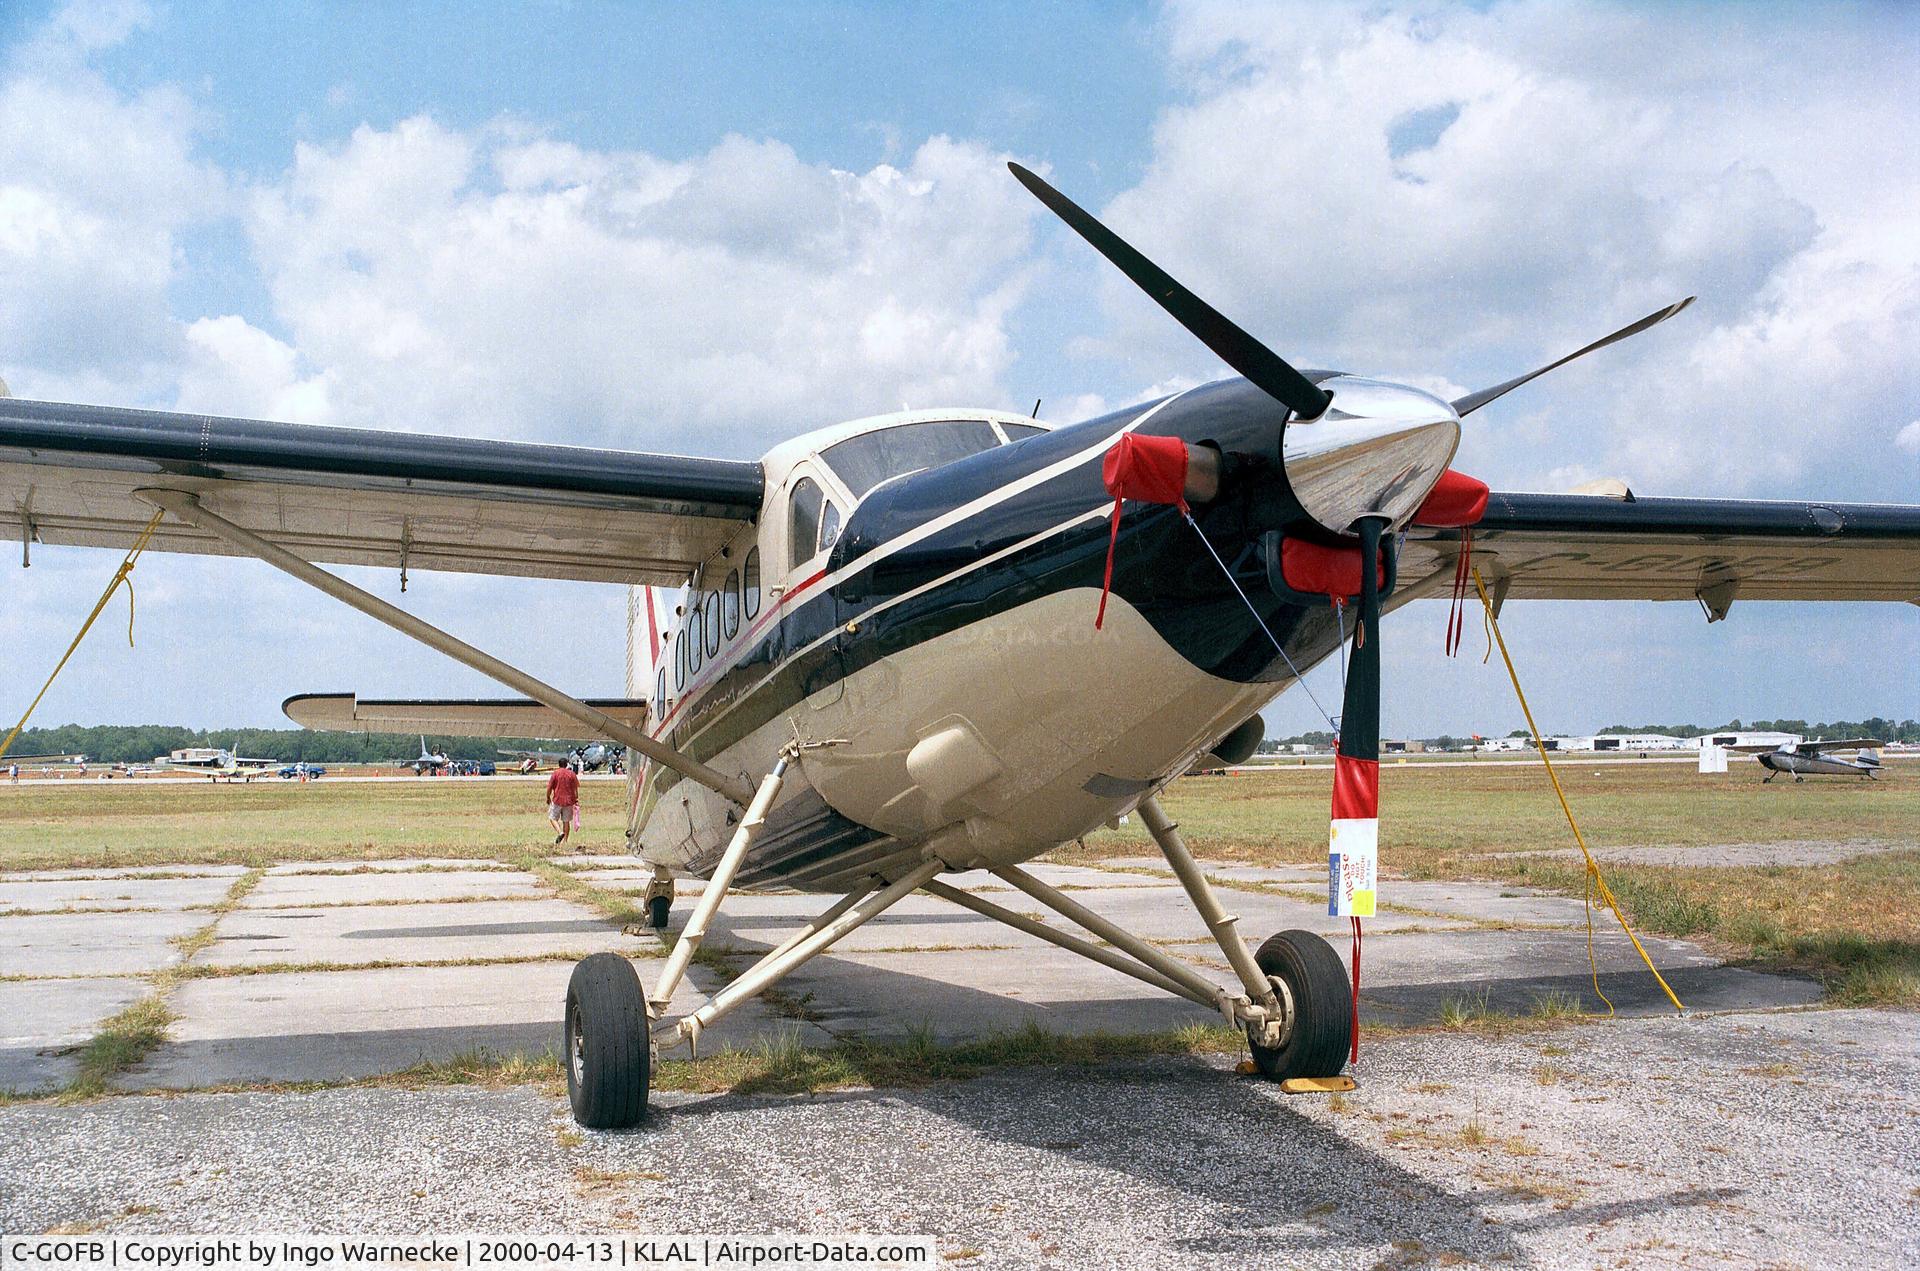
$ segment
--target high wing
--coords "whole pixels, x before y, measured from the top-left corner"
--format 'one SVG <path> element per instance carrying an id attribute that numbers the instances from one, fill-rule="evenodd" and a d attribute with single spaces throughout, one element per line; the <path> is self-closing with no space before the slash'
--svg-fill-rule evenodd
<path id="1" fill-rule="evenodd" d="M 369 733 L 417 734 L 424 732 L 461 736 L 556 738 L 583 736 L 579 723 L 540 703 L 525 699 L 365 700 L 349 694 L 300 694 L 283 702 L 284 713 L 304 729 Z M 644 699 L 587 699 L 586 703 L 635 728 L 645 727 L 648 706 Z"/>
<path id="2" fill-rule="evenodd" d="M 1471 558 L 1498 602 L 1511 598 L 1698 600 L 1711 620 L 1721 618 L 1734 600 L 1880 600 L 1920 602 L 1920 507 L 1895 505 L 1493 493 L 1484 517 L 1471 531 Z M 1401 578 L 1435 587 L 1451 579 L 1460 548 L 1461 531 L 1414 528 L 1409 533 L 1401 561 Z"/>
<path id="3" fill-rule="evenodd" d="M 27 542 L 127 548 L 155 510 L 133 493 L 152 486 L 195 492 L 208 509 L 263 535 L 310 561 L 567 579 L 677 585 L 760 508 L 763 478 L 757 463 L 460 437 L 301 425 L 0 398 L 0 535 Z M 151 550 L 233 555 L 223 541 L 170 517 L 160 523 Z"/>
<path id="4" fill-rule="evenodd" d="M 1882 739 L 1866 738 L 1807 741 L 1799 743 L 1796 748 L 1799 753 L 1816 753 L 1834 750 L 1876 750 L 1884 748 L 1885 743 Z"/>

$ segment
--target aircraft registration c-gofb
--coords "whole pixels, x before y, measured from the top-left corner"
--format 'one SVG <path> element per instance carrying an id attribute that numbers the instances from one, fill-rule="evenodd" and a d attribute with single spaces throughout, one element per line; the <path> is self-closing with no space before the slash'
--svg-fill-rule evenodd
<path id="1" fill-rule="evenodd" d="M 1155 797 L 1178 774 L 1245 757 L 1262 735 L 1258 712 L 1308 669 L 1351 642 L 1330 848 L 1332 913 L 1372 912 L 1381 612 L 1463 584 L 1468 552 L 1497 604 L 1521 598 L 1696 600 L 1714 621 L 1736 600 L 1920 600 L 1920 506 L 1493 492 L 1450 469 L 1464 416 L 1570 357 L 1452 402 L 1407 385 L 1290 366 L 1029 171 L 1016 177 L 1239 374 L 1065 427 L 991 410 L 918 411 L 840 424 L 774 446 L 759 463 L 271 423 L 15 400 L 0 401 L 0 523 L 23 541 L 125 548 L 161 509 L 151 550 L 256 556 L 501 682 L 520 696 L 504 701 L 364 702 L 344 694 L 293 698 L 287 712 L 306 726 L 596 738 L 631 749 L 629 839 L 657 874 L 648 903 L 664 926 L 676 874 L 709 881 L 651 990 L 622 956 L 600 953 L 575 968 L 562 1013 L 573 1115 L 589 1127 L 627 1126 L 644 1116 L 652 1055 L 701 1031 L 905 896 L 924 890 L 1212 1009 L 1246 1031 L 1259 1072 L 1272 1077 L 1334 1077 L 1344 1069 L 1356 1020 L 1346 971 L 1331 944 L 1308 932 L 1278 932 L 1256 948 L 1233 924 Z M 583 701 L 320 569 L 327 562 L 628 583 L 639 681 L 621 701 Z M 1039 854 L 1133 812 L 1141 816 L 1234 970 L 1226 984 L 1103 918 L 1021 867 Z M 669 1021 L 664 1009 L 730 886 L 784 886 L 838 898 L 694 1012 Z M 985 869 L 1086 932 L 1038 922 L 938 877 Z M 1579 356 L 1673 316 L 1684 300 L 1579 351 Z"/>

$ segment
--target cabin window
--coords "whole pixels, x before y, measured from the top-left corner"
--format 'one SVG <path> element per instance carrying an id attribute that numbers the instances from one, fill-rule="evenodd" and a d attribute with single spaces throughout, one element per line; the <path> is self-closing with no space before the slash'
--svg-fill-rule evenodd
<path id="1" fill-rule="evenodd" d="M 722 637 L 721 619 L 721 601 L 719 592 L 712 592 L 707 595 L 704 608 L 704 626 L 706 651 L 709 656 L 717 655 Z"/>
<path id="2" fill-rule="evenodd" d="M 892 426 L 850 438 L 825 449 L 820 455 L 857 499 L 887 479 L 938 466 L 997 447 L 1001 442 L 991 423 L 977 421 L 936 421 Z"/>
<path id="3" fill-rule="evenodd" d="M 703 653 L 703 632 L 702 611 L 697 599 L 689 608 L 685 637 L 688 647 L 688 661 L 690 674 L 697 672 L 701 665 Z"/>
<path id="4" fill-rule="evenodd" d="M 802 477 L 794 486 L 790 496 L 790 516 L 789 541 L 792 558 L 791 564 L 796 566 L 814 555 L 824 498 L 819 485 L 810 478 Z"/>
<path id="5" fill-rule="evenodd" d="M 666 670 L 663 663 L 657 674 L 654 714 L 656 719 L 663 718 L 666 712 Z"/>
<path id="6" fill-rule="evenodd" d="M 744 564 L 742 595 L 745 617 L 750 620 L 756 616 L 760 607 L 760 555 L 757 545 L 749 551 Z"/>
<path id="7" fill-rule="evenodd" d="M 737 570 L 729 572 L 722 591 L 726 639 L 731 640 L 738 636 L 741 614 L 740 576 Z"/>
<path id="8" fill-rule="evenodd" d="M 838 539 L 842 523 L 841 515 L 836 505 L 830 500 L 825 503 L 821 519 L 818 546 L 821 551 L 829 550 Z"/>
<path id="9" fill-rule="evenodd" d="M 1002 423 L 1000 426 L 1010 442 L 1041 434 L 1049 430 L 1031 424 L 1009 423 Z"/>
<path id="10" fill-rule="evenodd" d="M 670 637 L 675 647 L 675 689 L 679 690 L 684 688 L 688 673 L 688 660 L 686 644 L 683 633 L 677 638 Z"/>

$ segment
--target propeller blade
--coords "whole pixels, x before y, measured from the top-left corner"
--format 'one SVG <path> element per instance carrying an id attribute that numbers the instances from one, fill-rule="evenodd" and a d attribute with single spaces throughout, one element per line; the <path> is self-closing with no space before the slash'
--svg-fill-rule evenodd
<path id="1" fill-rule="evenodd" d="M 1361 585 L 1357 628 L 1348 664 L 1335 765 L 1329 840 L 1329 916 L 1347 916 L 1352 923 L 1350 1060 L 1358 1061 L 1362 920 L 1376 915 L 1378 890 L 1378 803 L 1381 652 L 1379 570 L 1381 536 L 1390 523 L 1383 517 L 1369 515 L 1358 522 Z"/>
<path id="2" fill-rule="evenodd" d="M 1034 195 L 1227 364 L 1301 418 L 1318 418 L 1325 410 L 1331 397 L 1273 352 L 1244 331 L 1035 174 L 1017 163 L 1008 163 L 1011 173 Z"/>
<path id="3" fill-rule="evenodd" d="M 1469 394 L 1451 403 L 1457 415 L 1463 417 L 1533 379 L 1594 351 L 1644 331 L 1677 314 L 1693 303 L 1695 297 L 1689 296 L 1681 301 L 1657 311 L 1627 326 L 1552 363 L 1495 386 Z"/>

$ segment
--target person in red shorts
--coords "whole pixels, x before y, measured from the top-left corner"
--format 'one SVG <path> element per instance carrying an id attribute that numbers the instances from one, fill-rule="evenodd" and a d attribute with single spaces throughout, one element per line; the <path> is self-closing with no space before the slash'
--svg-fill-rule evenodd
<path id="1" fill-rule="evenodd" d="M 562 764 L 550 775 L 547 787 L 548 820 L 556 832 L 555 846 L 565 843 L 574 829 L 578 828 L 580 819 L 579 804 L 579 777 L 570 765 Z"/>

